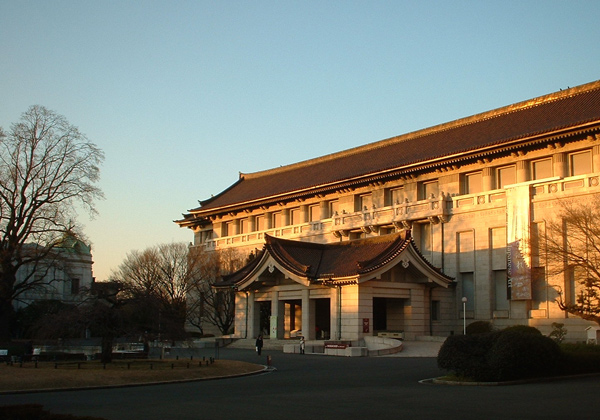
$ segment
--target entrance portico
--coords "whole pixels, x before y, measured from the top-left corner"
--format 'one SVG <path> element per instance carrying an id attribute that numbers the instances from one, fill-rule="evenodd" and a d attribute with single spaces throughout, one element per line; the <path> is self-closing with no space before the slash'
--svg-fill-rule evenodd
<path id="1" fill-rule="evenodd" d="M 359 340 L 383 330 L 403 331 L 407 338 L 423 335 L 431 335 L 431 300 L 452 302 L 452 296 L 448 289 L 454 282 L 424 259 L 416 247 L 408 230 L 401 233 L 365 239 L 328 244 L 309 243 L 266 236 L 265 247 L 254 260 L 241 270 L 223 278 L 215 287 L 236 289 L 236 336 L 250 338 L 263 334 L 276 340 L 303 335 L 309 340 Z"/>

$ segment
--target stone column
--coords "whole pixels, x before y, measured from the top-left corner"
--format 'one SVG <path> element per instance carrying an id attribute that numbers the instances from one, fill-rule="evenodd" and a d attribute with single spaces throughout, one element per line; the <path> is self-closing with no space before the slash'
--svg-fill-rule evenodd
<path id="1" fill-rule="evenodd" d="M 251 291 L 246 294 L 247 304 L 246 323 L 248 328 L 246 338 L 254 338 L 258 336 L 260 332 L 260 314 L 259 305 L 256 304 L 255 299 L 255 291 Z"/>
<path id="2" fill-rule="evenodd" d="M 303 289 L 302 292 L 302 313 L 301 324 L 302 334 L 306 340 L 310 340 L 314 339 L 314 329 L 311 325 L 311 315 L 314 311 L 314 307 L 311 308 L 310 293 L 310 289 Z"/>
<path id="3" fill-rule="evenodd" d="M 284 331 L 285 311 L 284 307 L 284 303 L 279 300 L 279 291 L 275 291 L 271 293 L 271 308 L 270 331 L 270 339 L 277 339 L 283 337 Z"/>
<path id="4" fill-rule="evenodd" d="M 482 172 L 482 188 L 484 192 L 487 191 L 494 189 L 493 184 L 493 171 L 491 167 L 485 167 Z"/>
<path id="5" fill-rule="evenodd" d="M 520 183 L 528 181 L 528 162 L 523 160 L 520 160 L 516 162 L 516 179 L 517 183 Z"/>
<path id="6" fill-rule="evenodd" d="M 553 166 L 553 172 L 554 176 L 558 176 L 559 177 L 564 178 L 568 176 L 568 172 L 567 157 L 565 153 L 556 153 L 552 156 Z"/>
<path id="7" fill-rule="evenodd" d="M 594 173 L 600 172 L 600 145 L 595 145 L 597 146 L 593 146 L 592 150 L 593 162 L 593 168 L 592 168 Z"/>

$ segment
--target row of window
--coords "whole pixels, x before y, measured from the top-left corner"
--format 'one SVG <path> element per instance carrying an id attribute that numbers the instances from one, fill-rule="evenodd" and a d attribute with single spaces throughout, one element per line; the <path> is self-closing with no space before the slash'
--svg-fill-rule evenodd
<path id="1" fill-rule="evenodd" d="M 221 232 L 222 236 L 231 236 L 310 222 L 314 222 L 333 217 L 339 213 L 339 200 L 331 200 L 326 202 L 283 210 L 256 216 L 225 222 Z M 568 176 L 576 176 L 592 172 L 592 150 L 585 150 L 567 155 L 568 171 Z M 490 189 L 501 189 L 508 185 L 517 183 L 517 168 L 515 164 L 494 168 L 491 172 Z M 485 191 L 483 169 L 461 175 L 461 194 L 476 194 Z M 530 180 L 539 180 L 554 177 L 552 156 L 542 159 L 530 161 L 528 171 Z M 396 205 L 404 202 L 409 196 L 402 185 L 398 187 L 385 189 L 383 199 L 383 206 L 389 206 Z M 417 200 L 435 198 L 439 196 L 439 185 L 438 180 L 432 180 L 417 183 Z M 372 192 L 355 196 L 354 211 L 364 211 L 371 210 L 375 204 Z"/>
<path id="2" fill-rule="evenodd" d="M 592 153 L 589 149 L 567 155 L 567 176 L 573 176 L 582 175 L 593 172 Z M 539 180 L 554 177 L 552 156 L 529 162 L 529 180 Z M 493 178 L 492 188 L 501 189 L 508 185 L 517 183 L 517 172 L 516 165 L 509 165 L 501 167 L 495 168 L 492 174 Z M 465 174 L 462 179 L 462 194 L 476 194 L 484 191 L 483 176 L 483 171 L 473 171 L 475 172 Z"/>

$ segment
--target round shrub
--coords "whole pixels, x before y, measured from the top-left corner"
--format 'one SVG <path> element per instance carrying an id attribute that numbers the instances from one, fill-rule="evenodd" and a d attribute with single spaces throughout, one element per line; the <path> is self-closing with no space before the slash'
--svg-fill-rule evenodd
<path id="1" fill-rule="evenodd" d="M 480 334 L 489 333 L 495 331 L 492 323 L 488 321 L 476 321 L 466 327 L 466 335 Z"/>
<path id="2" fill-rule="evenodd" d="M 541 331 L 538 329 L 534 327 L 525 325 L 514 325 L 506 328 L 501 331 L 506 332 L 515 332 L 523 334 L 525 334 L 542 335 Z"/>
<path id="3" fill-rule="evenodd" d="M 550 376 L 558 373 L 562 359 L 562 354 L 559 346 L 554 340 L 532 331 L 531 327 L 525 328 L 517 328 L 511 327 L 500 332 L 490 350 L 488 357 L 489 368 L 494 380 L 501 381 L 538 377 Z"/>
<path id="4" fill-rule="evenodd" d="M 455 335 L 448 337 L 440 349 L 437 360 L 439 368 L 453 372 L 458 376 L 466 377 L 478 380 L 485 380 L 490 376 L 489 369 L 487 362 L 487 356 L 494 342 L 496 333 L 484 333 L 486 334 L 463 335 Z"/>

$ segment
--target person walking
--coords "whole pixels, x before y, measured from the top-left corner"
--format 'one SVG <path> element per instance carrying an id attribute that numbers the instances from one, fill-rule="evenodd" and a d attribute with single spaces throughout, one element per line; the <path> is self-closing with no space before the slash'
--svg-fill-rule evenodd
<path id="1" fill-rule="evenodd" d="M 263 343 L 263 339 L 262 334 L 258 336 L 256 340 L 256 350 L 258 355 L 260 356 L 262 351 Z"/>
<path id="2" fill-rule="evenodd" d="M 301 336 L 300 339 L 300 354 L 305 354 L 305 340 L 304 336 Z"/>

